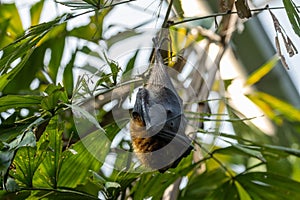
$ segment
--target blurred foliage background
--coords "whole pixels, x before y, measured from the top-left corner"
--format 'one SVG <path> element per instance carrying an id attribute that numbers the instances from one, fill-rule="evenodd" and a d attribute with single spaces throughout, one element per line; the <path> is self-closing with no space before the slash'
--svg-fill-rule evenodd
<path id="1" fill-rule="evenodd" d="M 244 0 L 194 1 L 187 3 L 181 0 L 133 1 L 106 1 L 102 0 L 58 1 L 43 0 L 20 4 L 25 7 L 17 6 L 17 2 L 0 2 L 0 139 L 1 199 L 219 199 L 297 199 L 300 195 L 300 106 L 299 93 L 286 71 L 297 67 L 289 63 L 289 57 L 297 53 L 298 44 L 290 36 L 300 37 L 300 20 L 297 1 L 283 0 L 282 6 L 273 8 L 264 2 L 259 6 L 253 1 Z M 121 168 L 126 161 L 131 169 L 134 165 L 134 159 L 115 153 L 117 148 L 131 151 L 130 137 L 121 137 L 128 129 L 129 116 L 115 120 L 113 110 L 126 109 L 118 106 L 131 94 L 123 91 L 123 86 L 135 87 L 142 82 L 141 76 L 131 71 L 140 67 L 140 63 L 150 63 L 152 51 L 141 52 L 140 48 L 125 46 L 137 38 L 148 33 L 150 28 L 154 34 L 161 31 L 166 32 L 172 44 L 166 47 L 164 57 L 169 66 L 184 77 L 182 83 L 188 82 L 194 93 L 190 95 L 189 90 L 179 92 L 186 104 L 186 115 L 193 130 L 186 134 L 192 134 L 196 150 L 176 167 L 162 174 L 155 171 L 135 173 Z M 271 19 L 275 40 L 269 40 L 258 18 L 263 12 Z M 78 130 L 78 122 L 74 112 L 80 113 L 84 120 L 99 128 L 100 132 L 88 130 Z M 287 32 L 276 14 L 277 10 L 284 11 L 294 32 Z M 103 160 L 113 165 L 114 169 L 106 169 Z M 25 8 L 28 14 L 26 27 L 26 18 L 20 14 Z M 151 37 L 147 36 L 144 42 L 151 45 Z M 82 109 L 95 112 L 95 116 L 85 113 Z M 193 103 L 197 108 L 190 108 L 188 103 Z M 91 133 L 84 137 L 80 131 Z M 192 6 L 200 13 L 192 13 Z M 42 20 L 42 15 L 47 16 L 47 20 Z M 110 140 L 101 139 L 103 135 Z M 111 104 L 115 99 L 119 102 Z"/>

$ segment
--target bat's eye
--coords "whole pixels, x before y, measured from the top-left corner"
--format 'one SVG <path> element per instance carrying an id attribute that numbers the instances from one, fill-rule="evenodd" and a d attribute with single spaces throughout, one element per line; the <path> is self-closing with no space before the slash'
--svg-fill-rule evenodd
<path id="1" fill-rule="evenodd" d="M 132 116 L 134 120 L 139 120 L 140 119 L 140 115 L 136 112 L 132 112 Z"/>
<path id="2" fill-rule="evenodd" d="M 171 128 L 172 127 L 174 127 L 174 122 L 172 120 L 170 123 Z"/>

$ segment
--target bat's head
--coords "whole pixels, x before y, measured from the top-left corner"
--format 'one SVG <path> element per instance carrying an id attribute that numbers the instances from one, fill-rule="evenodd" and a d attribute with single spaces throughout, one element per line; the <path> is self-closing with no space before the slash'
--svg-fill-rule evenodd
<path id="1" fill-rule="evenodd" d="M 147 138 L 155 135 L 162 130 L 174 133 L 171 135 L 174 135 L 183 128 L 184 116 L 182 110 L 181 105 L 178 100 L 178 96 L 171 90 L 167 88 L 163 87 L 149 87 L 145 88 L 140 88 L 137 94 L 136 101 L 132 113 L 132 120 L 136 123 L 140 124 L 140 126 L 144 126 L 147 132 Z"/>

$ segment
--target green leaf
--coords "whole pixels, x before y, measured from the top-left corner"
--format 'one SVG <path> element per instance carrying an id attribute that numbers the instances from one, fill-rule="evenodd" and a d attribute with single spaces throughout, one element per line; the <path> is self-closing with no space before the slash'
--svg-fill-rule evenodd
<path id="1" fill-rule="evenodd" d="M 133 30 L 125 30 L 127 31 L 123 31 L 116 34 L 105 40 L 108 47 L 108 49 L 112 47 L 111 46 L 119 42 L 124 41 L 124 40 L 140 34 L 142 33 L 139 33 Z"/>
<path id="2" fill-rule="evenodd" d="M 283 175 L 286 177 L 292 177 L 292 176 L 295 171 L 293 171 L 293 167 L 294 163 L 289 160 L 293 157 L 287 154 L 285 158 L 282 154 L 282 152 L 280 152 L 276 155 L 277 154 L 272 154 L 269 152 L 264 153 L 264 154 L 267 161 L 265 165 L 266 169 L 268 172 L 272 172 L 274 174 Z M 299 179 L 294 179 L 297 180 Z"/>
<path id="3" fill-rule="evenodd" d="M 41 13 L 43 9 L 44 4 L 44 0 L 42 0 L 38 2 L 32 6 L 30 10 L 31 20 L 31 26 L 36 25 L 38 24 L 40 19 Z"/>
<path id="4" fill-rule="evenodd" d="M 51 57 L 48 67 L 47 65 L 48 73 L 49 75 L 54 83 L 55 83 L 58 75 L 58 71 L 61 65 L 61 61 L 63 56 L 65 45 L 65 37 L 66 27 L 66 23 L 56 27 L 51 31 L 48 34 L 44 39 L 45 40 L 47 40 L 48 38 L 47 45 L 51 50 Z"/>
<path id="5" fill-rule="evenodd" d="M 59 104 L 60 103 L 66 103 L 68 102 L 68 98 L 66 93 L 64 89 L 61 85 L 56 86 L 52 84 L 49 84 L 45 91 L 48 95 L 49 96 L 44 97 L 41 102 L 41 105 L 44 110 L 53 111 Z"/>
<path id="6" fill-rule="evenodd" d="M 173 5 L 174 8 L 178 17 L 180 18 L 184 18 L 184 10 L 182 9 L 182 5 L 181 0 L 174 0 Z"/>
<path id="7" fill-rule="evenodd" d="M 59 17 L 52 21 L 48 22 L 42 23 L 38 25 L 30 27 L 23 35 L 7 46 L 2 49 L 3 51 L 3 55 L 0 61 L 0 70 L 4 70 L 6 72 L 8 69 L 10 64 L 18 58 L 28 54 L 27 50 L 28 51 L 34 47 L 35 48 L 40 45 L 45 41 L 46 41 L 51 37 L 53 37 L 53 34 L 49 34 L 48 36 L 44 38 L 45 35 L 50 31 L 55 33 L 55 27 L 63 23 L 69 19 L 69 15 L 64 15 Z M 54 35 L 55 38 L 58 35 Z M 43 39 L 42 41 L 40 40 Z"/>
<path id="8" fill-rule="evenodd" d="M 265 158 L 263 156 L 259 150 L 261 149 L 259 147 L 244 145 L 240 144 L 236 143 L 238 144 L 232 144 L 233 147 L 239 150 L 248 155 L 256 158 L 264 162 L 266 162 Z"/>
<path id="9" fill-rule="evenodd" d="M 96 197 L 98 197 L 101 190 L 101 192 L 102 192 L 104 188 L 104 185 L 94 180 L 94 176 L 90 177 L 89 178 L 84 184 L 80 184 L 77 186 L 76 186 L 75 190 L 85 192 L 83 193 L 87 193 Z"/>
<path id="10" fill-rule="evenodd" d="M 218 168 L 214 170 L 206 170 L 205 172 L 201 173 L 195 173 L 189 177 L 189 181 L 185 189 L 181 192 L 181 196 L 180 199 L 187 199 L 185 200 L 192 199 L 205 199 L 215 191 L 218 187 L 224 183 L 228 183 L 226 182 L 231 178 L 227 176 L 226 175 L 222 169 Z M 204 184 L 199 184 L 201 183 L 206 183 Z"/>
<path id="11" fill-rule="evenodd" d="M 100 58 L 101 57 L 98 52 L 93 51 L 90 47 L 86 46 L 84 46 L 80 49 L 78 50 L 88 55 L 92 55 Z"/>
<path id="12" fill-rule="evenodd" d="M 48 83 L 49 80 L 46 80 L 38 76 L 38 73 L 43 73 L 47 71 L 52 80 L 52 82 L 56 82 L 57 73 L 60 66 L 61 61 L 64 49 L 65 35 L 66 28 L 66 24 L 62 24 L 60 25 L 53 22 L 51 23 L 49 22 L 50 29 L 48 26 L 45 26 L 44 33 L 42 28 L 41 33 L 38 32 L 35 34 L 40 35 L 39 39 L 35 39 L 35 35 L 30 36 L 30 33 L 27 34 L 27 39 L 20 40 L 20 43 L 24 43 L 25 47 L 22 47 L 21 50 L 26 50 L 27 46 L 32 45 L 27 43 L 35 41 L 35 48 L 32 54 L 24 66 L 18 74 L 14 78 L 11 82 L 5 89 L 4 93 L 9 94 L 14 94 L 18 91 L 22 90 L 23 91 L 30 90 L 30 85 L 35 78 L 37 77 L 41 83 Z M 13 49 L 11 52 L 7 52 L 5 58 L 8 62 L 4 62 L 3 65 L 8 65 L 11 59 L 16 59 L 11 55 L 20 56 L 25 52 L 16 53 Z M 44 66 L 44 62 L 45 56 L 50 56 L 50 62 L 48 66 Z M 51 50 L 49 54 L 45 54 L 46 50 Z M 18 52 L 18 42 L 15 47 Z M 23 84 L 18 84 L 21 79 Z M 38 25 L 33 27 L 39 27 Z M 46 70 L 42 69 L 45 67 Z"/>
<path id="13" fill-rule="evenodd" d="M 94 182 L 99 183 L 102 185 L 104 185 L 106 181 L 104 178 L 94 171 L 93 170 L 89 170 L 90 173 L 92 173 L 92 178 Z"/>
<path id="14" fill-rule="evenodd" d="M 252 199 L 263 199 L 261 200 L 268 199 L 278 199 L 285 200 L 294 199 L 300 195 L 299 186 L 300 188 L 300 183 L 285 177 L 278 175 L 273 174 L 266 172 L 250 172 L 252 173 L 243 174 L 239 175 L 235 178 L 240 184 L 247 192 Z"/>
<path id="15" fill-rule="evenodd" d="M 31 51 L 27 52 L 27 53 L 23 59 L 22 59 L 20 63 L 9 72 L 0 76 L 0 91 L 3 91 L 6 86 L 10 83 L 10 81 L 14 79 L 14 78 L 21 70 L 22 69 L 29 58 L 33 51 L 33 48 Z"/>
<path id="16" fill-rule="evenodd" d="M 293 1 L 291 0 L 283 0 L 283 3 L 287 14 L 291 24 L 292 24 L 293 29 L 296 34 L 300 37 L 300 20 L 299 11 L 297 7 Z"/>
<path id="17" fill-rule="evenodd" d="M 279 113 L 287 119 L 293 121 L 300 121 L 300 110 L 296 108 L 290 104 L 284 101 L 277 98 L 266 93 L 260 92 L 256 92 L 250 95 L 249 94 L 249 98 L 255 102 L 256 100 L 257 99 L 258 99 L 264 102 L 273 109 L 272 110 L 272 111 L 274 114 L 269 117 L 277 117 Z"/>
<path id="18" fill-rule="evenodd" d="M 27 91 L 25 92 L 31 91 L 30 86 L 32 82 L 36 77 L 39 70 L 41 71 L 42 68 L 44 64 L 44 57 L 46 49 L 47 48 L 43 45 L 34 49 L 33 53 L 31 55 L 27 61 L 24 66 L 20 71 L 10 82 L 5 88 L 6 89 L 2 92 L 5 94 L 19 94 L 21 90 L 22 92 Z M 22 84 L 20 84 L 20 80 L 22 80 Z"/>
<path id="19" fill-rule="evenodd" d="M 36 146 L 36 142 L 34 133 L 31 131 L 27 131 L 20 135 L 14 140 L 10 143 L 9 144 L 9 149 L 12 150 L 16 150 L 22 147 L 24 147 L 29 146 L 34 147 Z"/>
<path id="20" fill-rule="evenodd" d="M 250 86 L 256 83 L 262 79 L 260 78 L 262 78 L 273 69 L 276 65 L 279 59 L 280 58 L 276 55 L 272 58 L 266 63 L 257 70 L 250 75 L 246 81 L 245 85 L 248 86 Z"/>
<path id="21" fill-rule="evenodd" d="M 138 169 L 141 169 L 139 168 L 135 168 L 137 163 L 133 162 L 133 157 L 132 153 L 128 150 L 124 150 L 122 147 L 122 144 L 120 144 L 120 148 L 123 149 L 117 153 L 115 161 L 112 166 L 112 164 L 110 164 L 110 167 L 114 168 L 113 174 L 111 176 L 111 180 L 118 182 L 124 187 L 131 183 L 132 179 L 135 176 L 133 175 L 128 175 L 133 172 L 134 172 L 138 173 L 143 171 Z M 120 171 L 124 171 L 122 170 L 126 171 L 122 174 L 120 174 Z M 129 145 L 127 141 L 123 141 L 123 142 L 128 144 Z M 126 174 L 127 170 L 129 172 Z"/>
<path id="22" fill-rule="evenodd" d="M 74 84 L 73 69 L 74 64 L 77 53 L 77 49 L 73 54 L 71 59 L 66 66 L 64 70 L 63 77 L 63 83 L 65 88 L 68 95 L 68 97 L 70 97 L 72 96 Z"/>
<path id="23" fill-rule="evenodd" d="M 1 191 L 0 192 L 0 198 L 3 199 L 13 199 L 24 200 L 28 199 L 28 198 L 30 195 L 31 191 L 12 192 L 8 192 L 8 191 L 3 190 Z"/>
<path id="24" fill-rule="evenodd" d="M 77 186 L 79 184 L 83 184 L 87 179 L 90 170 L 94 171 L 98 171 L 104 162 L 107 155 L 110 149 L 111 141 L 107 137 L 105 131 L 101 127 L 95 117 L 83 109 L 78 106 L 74 105 L 66 105 L 71 108 L 75 116 L 74 118 L 77 130 L 79 136 L 86 136 L 80 140 L 80 141 L 73 145 L 66 151 L 62 154 L 65 158 L 62 167 L 59 184 L 60 186 L 73 187 Z M 80 173 L 78 173 L 78 168 L 80 168 Z"/>
<path id="25" fill-rule="evenodd" d="M 93 196 L 85 193 L 86 192 L 80 192 L 75 190 L 69 189 L 56 189 L 58 190 L 46 191 L 40 190 L 39 192 L 35 193 L 28 198 L 29 199 L 47 199 L 52 200 L 50 199 L 61 200 L 71 199 L 74 200 L 94 200 L 92 199 L 98 200 L 97 196 Z"/>
<path id="26" fill-rule="evenodd" d="M 29 36 L 46 35 L 46 33 L 52 32 L 52 34 L 48 34 L 52 37 L 54 37 L 56 36 L 56 32 L 55 28 L 60 25 L 62 25 L 66 22 L 71 18 L 71 15 L 69 14 L 65 14 L 60 16 L 51 21 L 38 24 L 39 25 L 31 26 L 26 32 L 26 34 L 21 37 L 17 42 L 26 38 Z M 45 38 L 44 39 L 44 40 L 48 40 L 49 36 Z M 60 30 L 60 28 L 57 29 Z"/>
<path id="27" fill-rule="evenodd" d="M 142 175 L 138 173 L 131 173 L 125 170 L 124 171 L 120 171 L 115 169 L 114 170 L 112 174 L 109 178 L 109 180 L 116 182 L 117 182 L 123 187 L 121 188 L 125 188 L 129 186 Z M 134 192 L 134 190 L 131 191 Z"/>
<path id="28" fill-rule="evenodd" d="M 18 136 L 17 137 L 17 138 L 10 143 L 5 145 L 4 149 L 0 151 L 0 174 L 3 178 L 3 182 L 6 183 L 9 168 L 18 149 L 22 147 L 35 147 L 36 145 L 36 141 L 35 136 L 33 132 L 29 130 L 30 131 L 26 131 L 22 134 Z"/>
<path id="29" fill-rule="evenodd" d="M 90 17 L 90 23 L 84 26 L 82 26 L 75 28 L 68 32 L 68 36 L 73 36 L 77 38 L 85 39 L 85 40 L 97 43 L 102 37 L 103 27 L 102 27 L 105 16 L 109 13 L 111 9 L 103 9 L 105 10 L 101 10 L 101 12 L 96 14 L 96 15 Z"/>
<path id="30" fill-rule="evenodd" d="M 234 182 L 235 184 L 235 188 L 236 186 L 239 195 L 239 199 L 244 200 L 252 200 L 252 199 L 245 189 L 239 184 L 240 183 L 236 181 Z"/>
<path id="31" fill-rule="evenodd" d="M 40 104 L 43 97 L 42 96 L 30 95 L 9 95 L 0 98 L 0 112 L 6 111 L 7 110 L 11 108 L 22 108 L 31 107 L 33 106 L 40 107 Z"/>
<path id="32" fill-rule="evenodd" d="M 11 42 L 18 38 L 24 32 L 20 16 L 19 15 L 18 10 L 15 4 L 14 3 L 10 4 L 6 4 L 2 3 L 1 5 L 0 3 L 0 20 L 1 22 L 5 21 L 9 21 L 9 26 L 8 24 L 4 37 L 5 35 L 7 43 L 0 43 L 0 48 L 2 48 Z"/>
<path id="33" fill-rule="evenodd" d="M 105 190 L 104 190 L 106 195 L 104 195 L 108 197 L 106 198 L 113 197 L 115 196 L 116 197 L 120 195 L 121 189 L 121 185 L 119 183 L 115 182 L 106 182 L 105 185 Z"/>
<path id="34" fill-rule="evenodd" d="M 135 191 L 134 194 L 133 198 L 136 199 L 142 199 L 152 197 L 153 200 L 160 199 L 162 198 L 164 190 L 178 178 L 178 175 L 169 173 L 161 174 L 157 173 L 153 174 L 151 173 L 147 173 L 149 174 L 143 174 L 133 190 Z M 153 189 L 153 186 L 159 183 L 159 187 L 156 187 L 156 189 Z"/>
<path id="35" fill-rule="evenodd" d="M 63 122 L 59 121 L 58 116 L 54 116 L 50 121 L 45 131 L 41 137 L 39 141 L 40 143 L 49 142 L 49 149 L 44 156 L 44 158 L 39 168 L 36 172 L 33 182 L 34 185 L 42 187 L 47 187 L 51 186 L 53 188 L 57 188 L 59 179 L 59 176 L 63 159 L 62 154 L 63 143 L 62 139 L 63 127 Z"/>
<path id="36" fill-rule="evenodd" d="M 267 145 L 263 145 L 264 152 L 265 151 L 270 152 L 278 154 L 281 152 L 283 152 L 289 155 L 293 155 L 299 157 L 300 157 L 300 151 L 299 149 L 295 149 L 282 146 L 271 145 L 265 144 Z"/>
<path id="37" fill-rule="evenodd" d="M 269 141 L 269 139 L 267 135 L 265 134 L 249 121 L 247 121 L 247 125 L 244 121 L 240 120 L 238 121 L 236 121 L 233 123 L 232 124 L 235 131 L 235 134 L 240 138 L 246 138 L 251 141 L 253 142 L 258 141 L 261 143 Z M 234 118 L 244 117 L 245 119 L 244 115 L 239 112 L 233 108 L 228 105 L 227 104 L 227 109 L 229 113 L 229 116 L 231 116 Z"/>
<path id="38" fill-rule="evenodd" d="M 112 141 L 116 135 L 120 132 L 121 129 L 125 127 L 128 123 L 130 121 L 126 120 L 123 120 L 125 121 L 118 121 L 118 123 L 114 122 L 109 124 L 104 127 L 104 129 L 106 133 L 108 138 Z"/>
<path id="39" fill-rule="evenodd" d="M 28 123 L 14 123 L 7 126 L 9 127 L 1 126 L 0 127 L 0 141 L 7 143 L 9 143 L 13 141 L 16 137 L 23 134 L 24 132 L 24 131 L 36 128 L 38 126 L 39 126 L 47 121 L 48 120 L 45 120 L 41 117 L 36 117 L 35 119 L 33 116 L 29 122 L 32 122 L 31 124 L 28 125 Z M 32 120 L 33 120 L 34 120 L 33 123 Z"/>
<path id="40" fill-rule="evenodd" d="M 89 64 L 86 64 L 80 68 L 83 70 L 87 70 L 86 71 L 92 74 L 96 74 L 95 75 L 99 73 L 99 69 L 98 71 L 97 67 L 95 67 Z"/>
<path id="41" fill-rule="evenodd" d="M 0 19 L 0 31 L 1 29 L 0 34 L 0 49 L 7 45 L 13 41 L 12 38 L 9 37 L 5 34 L 7 34 L 7 30 L 10 22 L 10 19 Z"/>
<path id="42" fill-rule="evenodd" d="M 213 192 L 211 195 L 209 195 L 207 199 L 211 199 L 226 200 L 231 199 L 229 200 L 234 200 L 234 199 L 238 200 L 239 199 L 239 195 L 236 187 L 233 181 L 229 180 L 221 185 L 215 190 Z"/>
<path id="43" fill-rule="evenodd" d="M 101 4 L 99 3 L 104 1 L 102 0 L 103 1 L 96 0 L 82 0 L 85 2 L 92 5 L 96 5 L 97 6 Z"/>
<path id="44" fill-rule="evenodd" d="M 53 200 L 51 199 L 60 200 L 64 200 L 68 199 L 77 200 L 94 200 L 92 199 L 98 200 L 97 196 L 93 196 L 85 193 L 86 192 L 82 192 L 70 189 L 45 189 L 41 188 L 43 189 L 36 189 L 28 191 L 29 190 L 23 190 L 16 192 L 11 192 L 1 191 L 0 194 L 0 198 L 3 199 L 8 199 L 25 200 L 29 199 L 31 200 L 44 199 L 48 199 Z"/>
<path id="45" fill-rule="evenodd" d="M 62 164 L 61 172 L 59 178 L 59 186 L 70 187 L 74 187 L 85 182 L 90 174 L 90 170 L 94 171 L 98 171 L 102 165 L 105 158 L 109 151 L 110 147 L 110 143 L 104 139 L 105 135 L 99 131 L 95 131 L 84 138 L 80 141 L 70 147 L 72 149 L 72 153 L 69 149 L 62 154 L 65 158 Z M 80 173 L 78 173 L 78 169 L 80 169 Z"/>
<path id="46" fill-rule="evenodd" d="M 218 149 L 212 152 L 215 154 L 217 153 L 219 154 L 223 154 L 228 155 L 237 154 L 250 156 L 258 159 L 264 162 L 265 162 L 265 159 L 260 151 L 260 147 L 250 146 L 239 144 L 232 144 L 232 146 L 227 147 Z"/>
<path id="47" fill-rule="evenodd" d="M 152 197 L 153 200 L 158 199 L 162 199 L 165 190 L 178 179 L 182 177 L 187 175 L 188 173 L 192 172 L 196 165 L 191 165 L 192 161 L 192 156 L 187 156 L 189 157 L 184 158 L 176 168 L 164 173 L 148 173 L 142 174 L 139 178 L 139 180 L 132 190 L 134 192 L 134 196 L 133 199 L 143 199 L 147 197 Z M 160 185 L 156 189 L 152 189 L 154 185 Z"/>
<path id="48" fill-rule="evenodd" d="M 73 104 L 73 105 L 66 104 L 66 106 L 70 107 L 72 110 L 75 116 L 75 121 L 77 117 L 80 121 L 77 122 L 79 123 L 77 127 L 79 133 L 80 135 L 81 126 L 82 124 L 82 131 L 83 131 L 90 128 L 89 125 L 90 125 L 94 126 L 103 133 L 105 133 L 105 132 L 99 124 L 97 120 L 94 116 L 84 109 L 78 106 Z M 84 125 L 87 125 L 88 127 L 87 129 Z"/>
<path id="49" fill-rule="evenodd" d="M 112 188 L 120 188 L 121 186 L 119 183 L 115 182 L 107 182 L 106 181 L 105 186 L 107 189 Z"/>
<path id="50" fill-rule="evenodd" d="M 73 10 L 75 10 L 86 9 L 84 10 L 90 9 L 94 10 L 98 8 L 97 5 L 97 3 L 93 4 L 95 3 L 90 3 L 88 2 L 93 2 L 91 1 L 88 0 L 84 1 L 88 3 L 69 1 L 57 2 L 65 6 L 69 7 Z"/>
<path id="51" fill-rule="evenodd" d="M 37 148 L 33 147 L 24 147 L 19 149 L 16 155 L 14 160 L 14 164 L 17 168 L 15 170 L 11 171 L 11 176 L 12 176 L 17 180 L 21 182 L 27 186 L 28 187 L 33 187 L 33 177 L 36 171 L 40 165 L 44 158 L 45 152 L 46 149 L 41 149 L 41 151 L 37 150 Z M 47 141 L 43 142 L 47 145 L 50 143 Z"/>
<path id="52" fill-rule="evenodd" d="M 139 52 L 139 50 L 137 50 L 133 56 L 134 57 L 130 58 L 126 66 L 123 74 L 127 76 L 130 76 L 126 73 L 130 72 L 131 72 L 131 71 L 134 67 L 137 56 Z"/>
<path id="53" fill-rule="evenodd" d="M 42 43 L 46 41 L 50 38 L 54 38 L 58 35 L 53 35 L 56 26 L 68 19 L 67 16 L 62 16 L 52 21 L 45 23 L 40 24 L 32 27 L 22 36 L 9 45 L 2 49 L 3 51 L 3 55 L 0 61 L 0 70 L 3 75 L 0 78 L 0 92 L 7 88 L 4 92 L 5 94 L 10 93 L 15 93 L 19 89 L 24 89 L 24 87 L 28 87 L 31 82 L 36 74 L 37 70 L 43 68 L 43 58 L 45 53 L 46 47 L 38 48 Z M 55 63 L 52 61 L 55 70 L 59 67 L 60 59 L 61 57 L 57 56 L 59 57 L 55 57 Z M 17 59 L 21 59 L 20 63 L 10 71 L 11 66 L 12 62 L 16 61 Z M 24 85 L 17 83 L 20 79 L 24 81 Z M 53 30 L 47 37 L 43 37 L 51 30 Z M 55 46 L 56 42 L 53 40 L 50 44 Z M 56 73 L 56 71 L 51 68 L 50 73 Z M 62 51 L 58 49 L 60 54 Z M 32 58 L 32 55 L 37 56 Z"/>
<path id="54" fill-rule="evenodd" d="M 105 60 L 106 62 L 109 66 L 111 70 L 111 75 L 113 80 L 113 84 L 116 85 L 117 83 L 117 78 L 118 74 L 121 69 L 118 64 L 118 63 L 112 60 L 109 60 L 104 53 Z"/>

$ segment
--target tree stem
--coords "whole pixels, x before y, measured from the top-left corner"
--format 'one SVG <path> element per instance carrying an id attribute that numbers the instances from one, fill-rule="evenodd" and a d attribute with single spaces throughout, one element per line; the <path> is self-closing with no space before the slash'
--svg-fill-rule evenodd
<path id="1" fill-rule="evenodd" d="M 164 21 L 162 25 L 162 28 L 168 28 L 169 26 L 168 22 L 169 16 L 170 15 L 173 3 L 173 0 L 170 0 L 170 2 L 165 16 Z"/>

